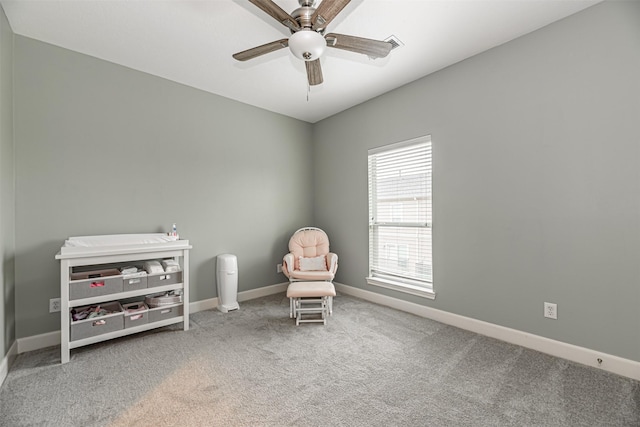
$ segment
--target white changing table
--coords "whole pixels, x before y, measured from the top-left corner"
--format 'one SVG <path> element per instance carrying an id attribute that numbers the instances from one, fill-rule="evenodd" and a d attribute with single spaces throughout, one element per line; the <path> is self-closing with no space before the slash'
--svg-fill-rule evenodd
<path id="1" fill-rule="evenodd" d="M 60 316 L 61 328 L 61 363 L 67 363 L 70 359 L 70 350 L 79 347 L 172 324 L 182 323 L 185 331 L 189 329 L 189 251 L 192 247 L 187 240 L 134 243 L 130 241 L 119 245 L 114 242 L 109 242 L 103 245 L 80 247 L 62 247 L 60 252 L 54 257 L 61 262 L 60 284 L 61 306 Z M 182 303 L 176 306 L 176 313 L 180 314 L 139 325 L 71 341 L 70 336 L 71 323 L 70 308 L 121 300 L 134 297 L 143 297 L 144 295 L 181 289 L 183 293 Z M 140 261 L 172 258 L 179 262 L 181 273 L 181 282 L 147 288 L 95 296 L 83 297 L 79 299 L 70 299 L 70 291 L 71 275 L 77 267 L 94 266 L 99 267 L 111 264 L 126 263 L 135 263 Z"/>

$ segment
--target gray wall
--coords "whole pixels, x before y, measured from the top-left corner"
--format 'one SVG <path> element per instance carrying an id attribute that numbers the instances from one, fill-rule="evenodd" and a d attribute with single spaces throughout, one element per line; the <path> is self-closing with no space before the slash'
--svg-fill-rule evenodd
<path id="1" fill-rule="evenodd" d="M 318 226 L 324 227 L 332 238 L 332 250 L 341 256 L 338 282 L 557 340 L 640 361 L 640 141 L 638 134 L 640 103 L 640 2 L 606 2 L 443 70 L 325 120 L 314 126 L 316 164 L 332 165 L 316 169 L 315 213 Z M 367 149 L 427 134 L 432 135 L 434 158 L 434 264 L 436 300 L 426 300 L 367 285 Z M 544 301 L 558 303 L 557 321 L 542 318 Z"/>
<path id="2" fill-rule="evenodd" d="M 196 301 L 215 297 L 215 256 L 224 252 L 238 255 L 240 292 L 286 281 L 275 269 L 286 251 L 288 239 L 294 230 L 311 222 L 313 189 L 311 125 L 113 64 L 16 35 L 15 46 L 16 238 L 16 333 L 19 338 L 59 330 L 58 314 L 48 314 L 48 299 L 59 296 L 59 263 L 53 258 L 68 236 L 169 231 L 172 222 L 177 222 L 179 234 L 194 244 L 191 256 L 191 300 Z M 296 195 L 295 206 L 291 201 L 291 195 Z"/>
<path id="3" fill-rule="evenodd" d="M 0 262 L 0 314 L 0 362 L 15 341 L 15 280 L 14 269 L 15 235 L 14 151 L 13 124 L 13 33 L 1 6 L 0 9 Z"/>

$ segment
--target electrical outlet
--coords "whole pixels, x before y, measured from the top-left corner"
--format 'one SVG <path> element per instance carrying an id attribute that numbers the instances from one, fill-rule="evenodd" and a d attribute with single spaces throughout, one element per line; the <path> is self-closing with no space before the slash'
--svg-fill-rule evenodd
<path id="1" fill-rule="evenodd" d="M 60 298 L 51 298 L 49 302 L 49 312 L 52 313 L 56 312 L 60 312 L 61 308 L 61 302 Z"/>
<path id="2" fill-rule="evenodd" d="M 544 305 L 544 317 L 553 319 L 557 319 L 557 305 L 558 304 L 545 302 Z"/>
<path id="3" fill-rule="evenodd" d="M 282 271 L 282 264 L 277 264 L 277 273 L 281 273 Z"/>

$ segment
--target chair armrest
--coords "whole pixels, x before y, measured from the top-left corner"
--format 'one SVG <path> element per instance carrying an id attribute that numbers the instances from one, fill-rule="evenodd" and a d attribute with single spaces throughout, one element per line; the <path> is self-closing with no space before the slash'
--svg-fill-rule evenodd
<path id="1" fill-rule="evenodd" d="M 338 258 L 337 254 L 333 253 L 328 253 L 327 255 L 327 259 L 328 271 L 334 274 L 336 273 L 338 265 Z"/>
<path id="2" fill-rule="evenodd" d="M 286 277 L 290 278 L 290 274 L 294 269 L 294 258 L 293 254 L 289 253 L 283 257 L 283 262 L 282 271 L 285 275 Z"/>

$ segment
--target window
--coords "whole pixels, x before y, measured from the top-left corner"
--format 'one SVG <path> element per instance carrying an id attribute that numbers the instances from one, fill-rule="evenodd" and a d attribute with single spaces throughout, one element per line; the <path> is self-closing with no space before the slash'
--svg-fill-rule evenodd
<path id="1" fill-rule="evenodd" d="M 368 160 L 369 212 L 369 272 L 368 283 L 431 298 L 435 297 L 433 290 L 432 247 L 432 166 L 431 138 L 427 136 L 369 150 Z"/>

